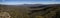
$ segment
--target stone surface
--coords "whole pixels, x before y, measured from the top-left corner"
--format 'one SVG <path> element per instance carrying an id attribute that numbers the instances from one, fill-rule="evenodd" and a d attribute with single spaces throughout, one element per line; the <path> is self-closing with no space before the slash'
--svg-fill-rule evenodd
<path id="1" fill-rule="evenodd" d="M 9 18 L 12 17 L 8 14 L 10 13 L 5 12 L 1 12 L 0 14 L 0 18 Z"/>

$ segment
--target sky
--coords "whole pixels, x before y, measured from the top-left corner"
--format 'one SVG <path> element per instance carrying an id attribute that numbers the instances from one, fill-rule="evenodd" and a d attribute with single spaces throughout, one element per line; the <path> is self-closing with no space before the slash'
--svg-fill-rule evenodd
<path id="1" fill-rule="evenodd" d="M 21 4 L 60 4 L 60 0 L 0 0 L 0 4 L 5 4 L 10 5 Z"/>

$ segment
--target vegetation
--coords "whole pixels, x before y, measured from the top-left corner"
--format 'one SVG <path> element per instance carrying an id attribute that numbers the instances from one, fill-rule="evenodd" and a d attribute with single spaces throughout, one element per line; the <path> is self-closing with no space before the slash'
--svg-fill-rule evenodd
<path id="1" fill-rule="evenodd" d="M 49 5 L 49 6 L 52 6 L 52 8 L 48 8 L 48 9 L 44 8 L 43 9 L 33 10 L 33 11 L 37 11 L 37 12 L 32 12 L 31 8 L 28 7 L 20 7 L 20 6 L 7 6 L 7 5 L 3 5 L 4 6 L 0 5 L 0 12 L 8 12 L 11 15 L 11 18 L 56 18 L 56 16 L 57 16 L 57 18 L 59 17 L 60 14 L 60 6 L 59 5 Z M 29 11 L 30 9 L 31 11 Z M 57 13 L 58 15 L 56 15 Z M 33 8 L 36 9 L 36 8 Z M 58 13 L 59 13 L 59 14 Z"/>

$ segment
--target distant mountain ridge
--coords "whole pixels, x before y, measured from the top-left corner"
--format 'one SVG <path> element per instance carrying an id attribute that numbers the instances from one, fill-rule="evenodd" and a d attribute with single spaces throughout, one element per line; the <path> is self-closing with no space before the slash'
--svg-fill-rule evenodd
<path id="1" fill-rule="evenodd" d="M 54 5 L 60 5 L 60 4 L 50 4 L 46 5 L 40 4 L 22 4 L 20 5 L 3 5 L 4 6 L 20 6 L 31 7 L 38 7 L 36 6 L 41 7 L 42 7 Z M 0 4 L 1 7 L 2 5 L 2 4 Z"/>

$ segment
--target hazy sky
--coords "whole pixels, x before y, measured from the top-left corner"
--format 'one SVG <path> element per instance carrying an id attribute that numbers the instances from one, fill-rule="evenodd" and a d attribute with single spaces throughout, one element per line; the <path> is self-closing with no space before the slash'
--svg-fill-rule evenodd
<path id="1" fill-rule="evenodd" d="M 9 5 L 14 4 L 60 4 L 60 0 L 0 0 L 0 4 L 11 4 Z"/>

